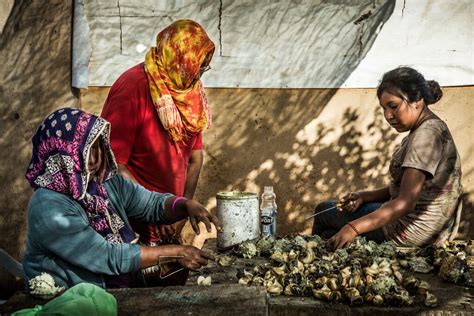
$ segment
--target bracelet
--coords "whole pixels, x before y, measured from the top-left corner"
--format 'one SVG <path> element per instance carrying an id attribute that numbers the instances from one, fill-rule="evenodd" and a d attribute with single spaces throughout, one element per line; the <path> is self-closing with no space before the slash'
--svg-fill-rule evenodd
<path id="1" fill-rule="evenodd" d="M 346 224 L 349 225 L 356 233 L 358 237 L 360 234 L 359 232 L 353 224 L 349 222 L 349 223 Z"/>
<path id="2" fill-rule="evenodd" d="M 177 202 L 183 200 L 187 200 L 187 198 L 183 197 L 175 197 L 172 204 L 172 213 L 174 217 L 175 215 L 175 218 L 179 218 L 178 217 L 176 213 L 175 209 Z"/>

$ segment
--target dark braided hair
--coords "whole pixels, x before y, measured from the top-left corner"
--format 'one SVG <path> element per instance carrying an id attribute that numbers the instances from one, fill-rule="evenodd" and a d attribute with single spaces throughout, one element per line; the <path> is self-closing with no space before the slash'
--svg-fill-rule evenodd
<path id="1" fill-rule="evenodd" d="M 443 94 L 439 84 L 433 80 L 429 81 L 425 80 L 424 76 L 414 69 L 409 67 L 398 67 L 384 74 L 384 75 L 377 89 L 377 95 L 379 100 L 384 91 L 411 102 L 416 102 L 423 98 L 426 105 L 434 104 L 440 100 Z"/>

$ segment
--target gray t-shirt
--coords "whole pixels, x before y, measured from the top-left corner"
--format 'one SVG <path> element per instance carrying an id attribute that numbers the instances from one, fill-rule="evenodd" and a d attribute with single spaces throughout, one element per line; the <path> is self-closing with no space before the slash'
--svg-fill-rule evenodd
<path id="1" fill-rule="evenodd" d="M 387 239 L 395 241 L 399 245 L 409 246 L 436 243 L 446 239 L 448 233 L 454 224 L 457 203 L 462 191 L 460 158 L 451 135 L 447 126 L 441 119 L 428 119 L 420 125 L 415 131 L 411 132 L 403 139 L 401 144 L 394 152 L 390 165 L 390 172 L 392 179 L 390 187 L 390 193 L 392 200 L 399 195 L 404 168 L 415 168 L 425 172 L 426 178 L 414 210 L 403 217 L 385 226 L 383 230 Z"/>

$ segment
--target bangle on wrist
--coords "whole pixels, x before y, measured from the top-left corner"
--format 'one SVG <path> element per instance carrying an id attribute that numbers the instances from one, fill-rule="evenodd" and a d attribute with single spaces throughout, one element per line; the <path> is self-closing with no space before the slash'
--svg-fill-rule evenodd
<path id="1" fill-rule="evenodd" d="M 349 223 L 346 224 L 353 229 L 357 236 L 361 235 L 360 234 L 358 230 L 356 228 L 354 224 L 353 226 L 353 224 L 349 222 Z"/>
<path id="2" fill-rule="evenodd" d="M 177 202 L 183 200 L 187 200 L 187 198 L 183 197 L 175 197 L 172 203 L 172 208 L 171 208 L 173 216 L 176 218 L 179 218 L 176 213 L 176 206 Z"/>

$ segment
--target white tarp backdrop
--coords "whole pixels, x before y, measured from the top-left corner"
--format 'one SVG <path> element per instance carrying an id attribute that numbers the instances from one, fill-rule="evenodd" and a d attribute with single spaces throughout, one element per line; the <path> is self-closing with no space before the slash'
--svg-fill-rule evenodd
<path id="1" fill-rule="evenodd" d="M 442 86 L 469 85 L 474 84 L 474 65 L 473 52 L 474 24 L 473 20 L 474 0 L 334 0 L 328 1 L 306 0 L 264 0 L 260 1 L 242 0 L 188 0 L 174 1 L 152 0 L 75 0 L 73 55 L 73 86 L 84 89 L 88 86 L 110 86 L 124 70 L 142 61 L 148 48 L 155 45 L 155 34 L 177 19 L 193 19 L 202 25 L 217 46 L 211 65 L 213 69 L 202 78 L 206 87 L 304 88 L 375 87 L 384 72 L 399 65 L 410 65 L 421 71 L 427 78 L 438 80 Z"/>

